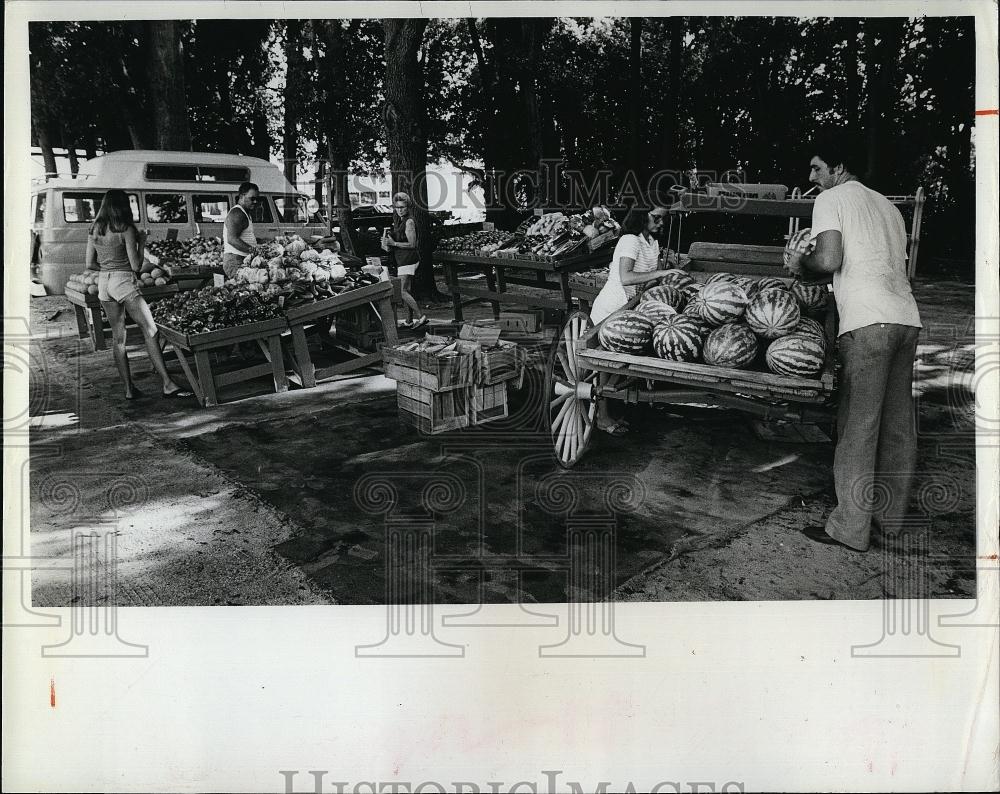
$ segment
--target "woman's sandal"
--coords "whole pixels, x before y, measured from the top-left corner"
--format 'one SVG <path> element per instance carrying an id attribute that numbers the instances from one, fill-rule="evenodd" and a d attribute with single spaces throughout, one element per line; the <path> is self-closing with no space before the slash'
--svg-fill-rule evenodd
<path id="1" fill-rule="evenodd" d="M 193 397 L 194 393 L 179 387 L 177 390 L 169 393 L 161 392 L 161 396 L 165 399 L 169 399 Z"/>
<path id="2" fill-rule="evenodd" d="M 136 387 L 134 385 L 131 389 L 131 395 L 126 395 L 125 399 L 129 401 L 133 401 L 141 398 L 146 395 L 140 390 Z"/>
<path id="3" fill-rule="evenodd" d="M 621 436 L 626 435 L 629 431 L 629 426 L 624 421 L 620 420 L 605 427 L 598 426 L 598 429 L 612 436 Z"/>

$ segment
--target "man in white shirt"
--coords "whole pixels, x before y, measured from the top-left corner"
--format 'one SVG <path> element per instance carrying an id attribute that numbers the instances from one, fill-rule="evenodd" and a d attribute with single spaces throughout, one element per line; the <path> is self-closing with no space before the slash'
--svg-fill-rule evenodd
<path id="1" fill-rule="evenodd" d="M 254 231 L 251 215 L 260 200 L 258 186 L 251 182 L 244 182 L 238 187 L 237 202 L 230 210 L 226 218 L 223 231 L 223 269 L 227 279 L 232 279 L 248 254 L 254 253 L 257 248 L 257 241 Z"/>
<path id="2" fill-rule="evenodd" d="M 838 438 L 833 469 L 837 502 L 824 527 L 807 527 L 805 535 L 816 542 L 838 543 L 860 552 L 869 548 L 873 520 L 884 532 L 899 528 L 905 518 L 916 459 L 916 438 L 912 389 L 913 366 L 921 321 L 906 273 L 906 230 L 901 214 L 884 196 L 860 184 L 845 136 L 814 144 L 809 179 L 822 189 L 814 205 L 811 230 L 813 252 L 792 254 L 786 268 L 796 277 L 805 273 L 831 275 L 839 317 L 838 345 L 842 368 L 839 386 Z"/>

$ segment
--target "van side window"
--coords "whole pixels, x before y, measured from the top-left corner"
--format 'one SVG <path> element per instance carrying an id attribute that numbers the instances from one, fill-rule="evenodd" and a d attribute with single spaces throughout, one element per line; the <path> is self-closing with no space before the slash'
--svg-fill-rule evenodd
<path id="1" fill-rule="evenodd" d="M 64 220 L 68 223 L 91 223 L 95 219 L 104 197 L 104 192 L 64 192 L 63 197 Z M 134 223 L 139 223 L 138 195 L 129 193 L 129 199 Z"/>
<path id="2" fill-rule="evenodd" d="M 275 196 L 274 201 L 279 217 L 280 222 L 290 224 L 308 222 L 308 215 L 305 205 L 305 201 L 300 197 L 292 195 Z"/>
<path id="3" fill-rule="evenodd" d="M 230 208 L 229 196 L 222 194 L 193 194 L 192 199 L 194 216 L 196 223 L 224 223 Z"/>
<path id="4" fill-rule="evenodd" d="M 266 195 L 261 194 L 260 199 L 256 204 L 250 214 L 251 220 L 255 223 L 273 223 L 273 216 L 270 205 L 270 197 Z"/>
<path id="5" fill-rule="evenodd" d="M 185 223 L 189 220 L 185 196 L 183 194 L 163 193 L 152 194 L 147 193 L 145 197 L 147 218 L 149 223 Z"/>
<path id="6" fill-rule="evenodd" d="M 47 197 L 47 193 L 40 193 L 36 195 L 34 215 L 34 223 L 44 223 Z"/>

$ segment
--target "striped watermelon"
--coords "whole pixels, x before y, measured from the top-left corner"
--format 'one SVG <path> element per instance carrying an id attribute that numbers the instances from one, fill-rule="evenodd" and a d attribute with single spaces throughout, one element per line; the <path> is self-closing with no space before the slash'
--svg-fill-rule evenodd
<path id="1" fill-rule="evenodd" d="M 734 322 L 742 316 L 747 306 L 748 300 L 745 291 L 734 282 L 719 281 L 706 283 L 697 300 L 697 310 L 700 317 L 709 323 L 716 326 Z"/>
<path id="2" fill-rule="evenodd" d="M 643 354 L 650 344 L 654 326 L 652 320 L 639 312 L 630 310 L 625 310 L 612 315 L 602 323 L 598 335 L 601 345 L 606 349 L 612 351 L 631 354 Z"/>
<path id="3" fill-rule="evenodd" d="M 694 279 L 686 272 L 680 269 L 673 268 L 666 270 L 659 280 L 660 285 L 665 285 L 672 286 L 679 290 L 694 282 Z"/>
<path id="4" fill-rule="evenodd" d="M 797 301 L 788 290 L 771 288 L 760 292 L 750 301 L 745 313 L 746 322 L 754 332 L 767 339 L 774 339 L 791 332 L 799 322 L 801 314 Z"/>
<path id="5" fill-rule="evenodd" d="M 783 254 L 783 262 L 785 266 L 789 265 L 791 252 L 796 252 L 806 254 L 810 252 L 815 248 L 815 244 L 811 239 L 810 228 L 805 228 L 796 233 L 791 236 L 786 244 Z"/>
<path id="6" fill-rule="evenodd" d="M 704 337 L 704 327 L 701 322 L 692 317 L 681 314 L 676 314 L 657 325 L 653 335 L 653 348 L 656 355 L 667 360 L 682 361 L 696 361 L 701 354 Z"/>
<path id="7" fill-rule="evenodd" d="M 704 286 L 702 282 L 693 281 L 692 283 L 687 285 L 680 290 L 686 301 L 690 301 L 699 295 Z"/>
<path id="8" fill-rule="evenodd" d="M 820 340 L 826 346 L 826 336 L 824 327 L 817 321 L 807 317 L 802 317 L 798 325 L 793 329 L 792 334 L 804 334 L 813 336 Z"/>
<path id="9" fill-rule="evenodd" d="M 789 289 L 788 285 L 780 279 L 775 277 L 763 277 L 754 281 L 748 292 L 748 297 L 752 298 L 758 293 L 770 288 L 783 289 Z"/>
<path id="10" fill-rule="evenodd" d="M 797 280 L 791 285 L 791 292 L 796 298 L 804 311 L 817 311 L 822 309 L 826 306 L 828 294 L 827 285 L 809 285 Z"/>
<path id="11" fill-rule="evenodd" d="M 684 302 L 684 298 L 679 289 L 673 286 L 663 284 L 651 287 L 643 292 L 640 298 L 640 302 L 653 301 L 657 301 L 665 303 L 678 310 L 680 309 Z"/>
<path id="12" fill-rule="evenodd" d="M 728 323 L 713 330 L 705 341 L 703 352 L 704 360 L 708 363 L 716 366 L 734 368 L 742 368 L 752 363 L 757 354 L 758 348 L 758 343 L 753 331 L 746 325 L 742 323 Z"/>
<path id="13" fill-rule="evenodd" d="M 731 273 L 725 272 L 717 272 L 708 278 L 705 283 L 707 284 L 719 282 L 731 282 L 736 281 L 739 277 Z"/>
<path id="14" fill-rule="evenodd" d="M 654 326 L 658 325 L 663 319 L 678 314 L 677 310 L 669 304 L 658 300 L 648 300 L 639 303 L 635 310 L 653 321 Z"/>
<path id="15" fill-rule="evenodd" d="M 794 333 L 772 341 L 766 351 L 766 361 L 769 369 L 778 374 L 803 377 L 814 377 L 822 368 L 825 355 L 824 345 L 810 334 Z"/>

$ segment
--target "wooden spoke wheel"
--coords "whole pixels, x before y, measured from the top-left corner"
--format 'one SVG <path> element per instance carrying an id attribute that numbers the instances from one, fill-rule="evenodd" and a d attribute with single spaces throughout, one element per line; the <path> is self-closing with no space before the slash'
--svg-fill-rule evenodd
<path id="1" fill-rule="evenodd" d="M 572 467 L 587 450 L 596 421 L 597 401 L 596 387 L 598 373 L 588 368 L 576 357 L 575 344 L 592 325 L 589 316 L 577 311 L 569 317 L 560 334 L 555 340 L 548 364 L 545 395 L 545 413 L 557 461 L 565 468 Z"/>

